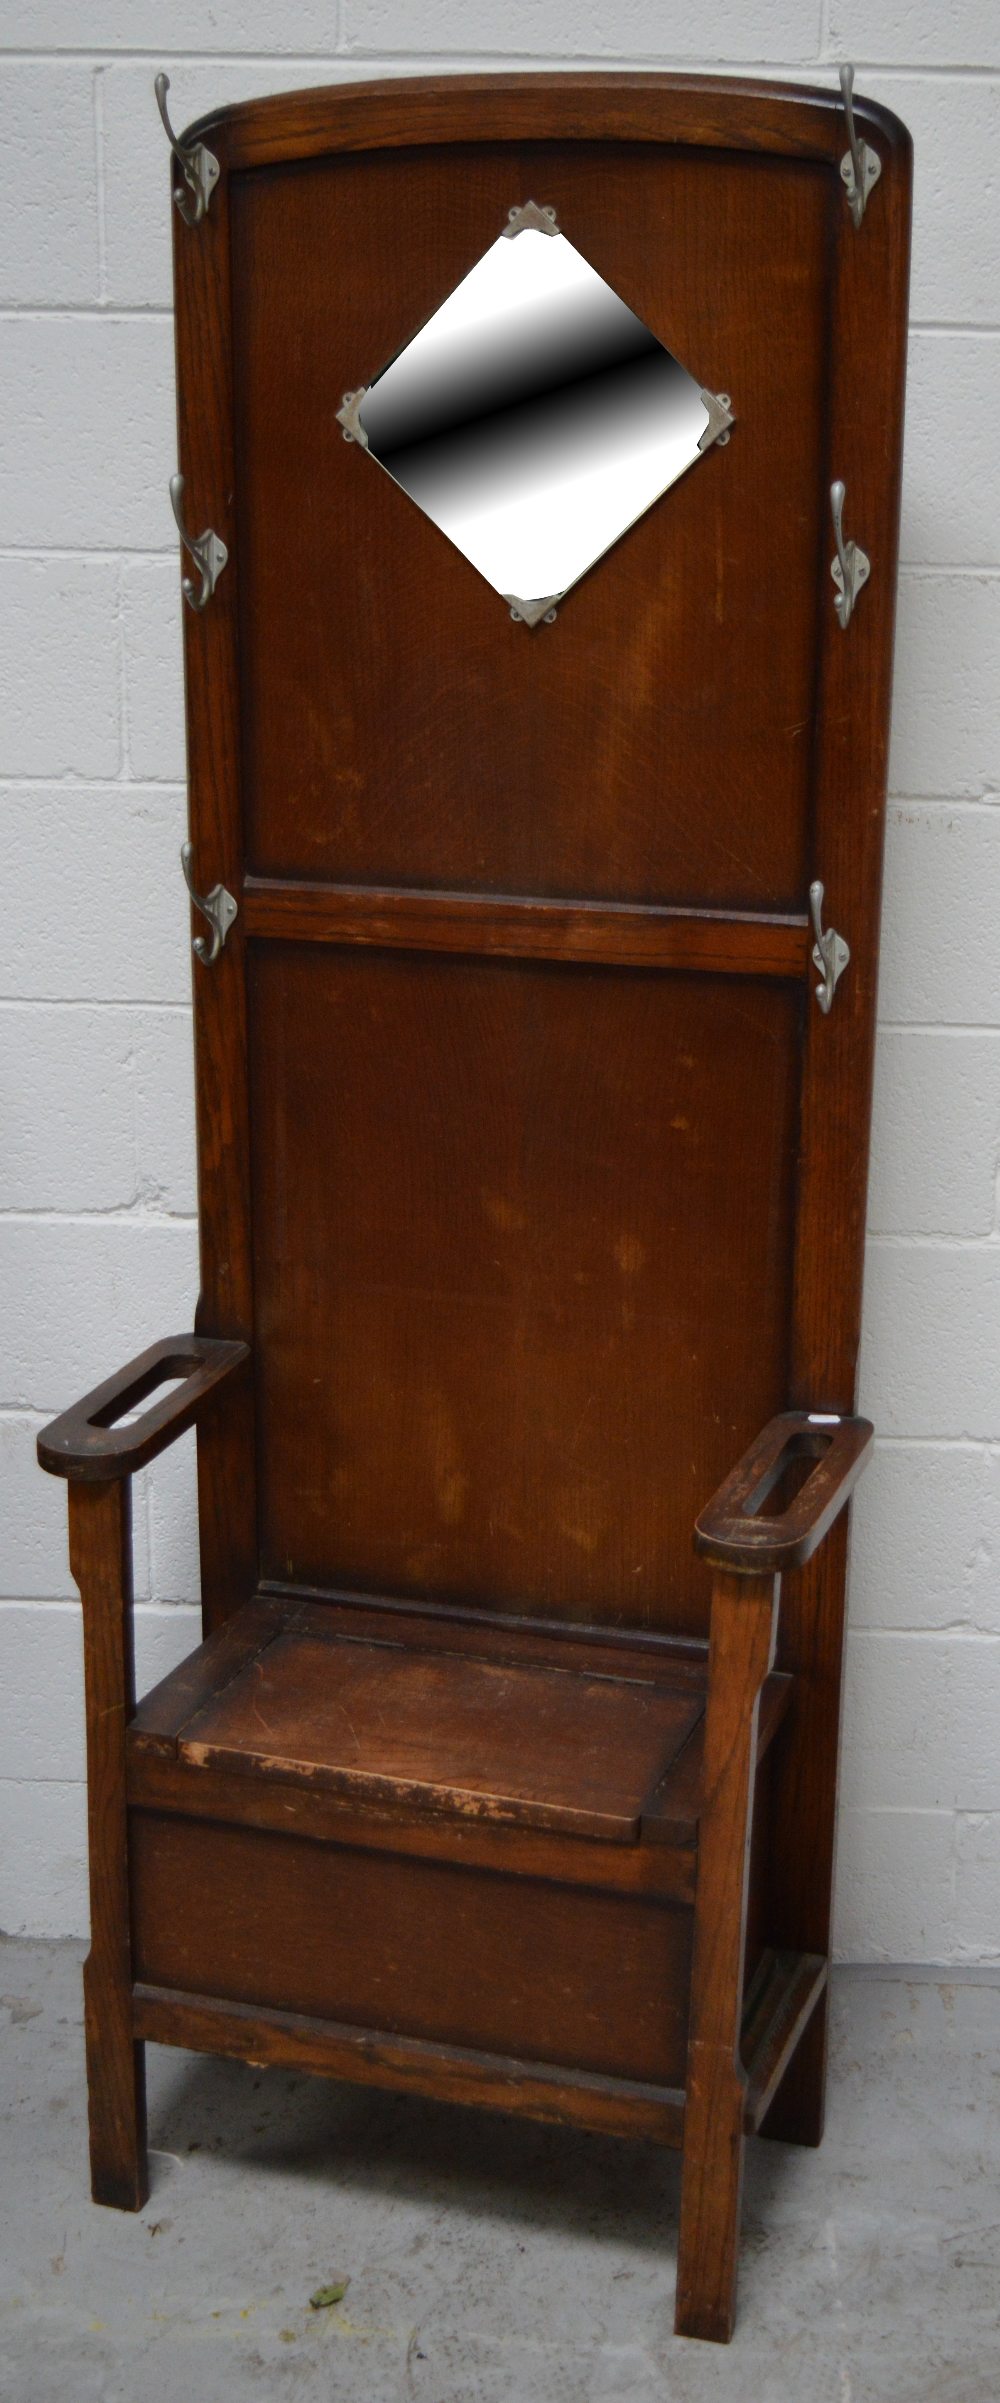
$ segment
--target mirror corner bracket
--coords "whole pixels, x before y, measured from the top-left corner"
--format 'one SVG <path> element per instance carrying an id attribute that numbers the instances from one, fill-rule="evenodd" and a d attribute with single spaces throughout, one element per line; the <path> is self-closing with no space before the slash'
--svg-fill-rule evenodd
<path id="1" fill-rule="evenodd" d="M 506 592 L 502 597 L 508 602 L 511 619 L 515 622 L 522 622 L 531 628 L 540 623 L 549 624 L 555 621 L 558 602 L 564 597 L 562 592 L 534 599 L 526 599 Z"/>
<path id="2" fill-rule="evenodd" d="M 555 207 L 551 205 L 540 206 L 530 198 L 524 204 L 513 206 L 508 210 L 508 221 L 503 229 L 503 238 L 512 239 L 524 231 L 537 231 L 550 236 L 557 236 L 561 231 L 558 222 Z"/>
<path id="3" fill-rule="evenodd" d="M 336 411 L 336 419 L 343 429 L 343 439 L 357 443 L 364 449 L 368 448 L 368 438 L 360 419 L 360 410 L 370 388 L 365 386 L 344 393 L 341 407 Z"/>
<path id="4" fill-rule="evenodd" d="M 716 394 L 703 388 L 698 395 L 708 412 L 708 423 L 696 446 L 702 454 L 716 443 L 723 445 L 730 439 L 730 431 L 735 421 L 728 392 Z"/>

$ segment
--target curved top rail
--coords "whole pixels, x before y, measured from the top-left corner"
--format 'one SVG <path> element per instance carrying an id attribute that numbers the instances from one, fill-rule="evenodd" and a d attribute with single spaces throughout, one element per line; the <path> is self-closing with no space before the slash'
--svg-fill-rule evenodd
<path id="1" fill-rule="evenodd" d="M 634 72 L 550 72 L 402 78 L 329 86 L 235 103 L 196 120 L 179 138 L 186 147 L 210 138 L 230 170 L 301 159 L 334 151 L 494 140 L 622 140 L 735 150 L 828 162 L 839 170 L 844 144 L 844 111 L 840 89 L 740 78 Z M 902 121 L 878 103 L 855 97 L 854 116 L 862 135 L 876 136 L 885 152 L 908 158 L 912 141 Z"/>

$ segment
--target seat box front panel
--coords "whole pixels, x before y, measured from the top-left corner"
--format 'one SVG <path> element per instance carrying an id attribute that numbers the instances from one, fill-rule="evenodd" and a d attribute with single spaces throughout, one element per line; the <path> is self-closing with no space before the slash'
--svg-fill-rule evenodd
<path id="1" fill-rule="evenodd" d="M 683 2082 L 692 1914 L 671 1905 L 460 1868 L 142 1811 L 132 1811 L 133 1974 L 147 1984 L 533 2060 L 671 2084 Z"/>

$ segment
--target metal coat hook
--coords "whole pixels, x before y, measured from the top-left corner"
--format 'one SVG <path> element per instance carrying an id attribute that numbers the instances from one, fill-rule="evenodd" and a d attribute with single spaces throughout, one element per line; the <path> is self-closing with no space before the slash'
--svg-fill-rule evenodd
<path id="1" fill-rule="evenodd" d="M 182 543 L 196 563 L 201 577 L 200 588 L 196 588 L 190 578 L 184 577 L 182 587 L 185 599 L 194 611 L 199 612 L 204 609 L 228 560 L 228 549 L 211 527 L 195 538 L 190 535 L 185 525 L 182 506 L 186 479 L 178 472 L 170 478 L 169 491 L 173 513 Z"/>
<path id="2" fill-rule="evenodd" d="M 834 604 L 841 627 L 846 630 L 852 615 L 857 596 L 871 573 L 869 556 L 853 540 L 845 543 L 843 535 L 843 510 L 846 487 L 839 478 L 831 485 L 830 496 L 837 555 L 831 564 L 831 574 L 837 589 Z"/>
<path id="3" fill-rule="evenodd" d="M 847 124 L 849 149 L 841 160 L 840 171 L 845 188 L 854 229 L 860 228 L 870 193 L 881 175 L 881 162 L 876 152 L 857 135 L 853 110 L 854 67 L 849 64 L 840 67 L 840 82 Z"/>
<path id="4" fill-rule="evenodd" d="M 824 932 L 822 922 L 824 884 L 816 879 L 809 887 L 810 914 L 816 939 L 811 957 L 821 979 L 815 990 L 820 1009 L 824 1015 L 829 1013 L 838 981 L 850 959 L 850 947 L 836 930 L 831 928 Z"/>
<path id="5" fill-rule="evenodd" d="M 199 141 L 186 146 L 179 142 L 172 127 L 166 105 L 166 94 L 170 87 L 170 78 L 161 71 L 154 80 L 154 91 L 161 119 L 172 151 L 182 173 L 184 184 L 174 184 L 174 200 L 182 217 L 187 224 L 193 226 L 201 222 L 207 212 L 212 192 L 219 179 L 220 170 L 217 158 Z"/>
<path id="6" fill-rule="evenodd" d="M 185 880 L 192 900 L 212 928 L 211 940 L 200 936 L 193 939 L 193 952 L 204 965 L 211 966 L 217 959 L 238 912 L 238 905 L 230 892 L 220 883 L 216 883 L 204 897 L 198 892 L 194 883 L 192 870 L 193 848 L 189 840 L 182 847 L 180 857 Z"/>

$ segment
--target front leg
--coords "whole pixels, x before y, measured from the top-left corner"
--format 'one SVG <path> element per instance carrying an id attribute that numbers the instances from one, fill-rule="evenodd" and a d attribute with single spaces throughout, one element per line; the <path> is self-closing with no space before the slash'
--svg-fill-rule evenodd
<path id="1" fill-rule="evenodd" d="M 144 2047 L 133 2038 L 125 1757 L 125 1729 L 134 1703 L 130 1491 L 128 1481 L 69 1484 L 70 1560 L 83 1605 L 91 1918 L 91 1948 L 83 1971 L 93 2200 L 127 2210 L 141 2209 L 148 2193 L 144 2065 Z"/>
<path id="2" fill-rule="evenodd" d="M 701 1811 L 687 2068 L 675 2332 L 725 2343 L 731 2337 L 734 2317 L 744 2137 L 745 2078 L 739 2055 L 742 2011 L 746 1909 L 759 1693 L 773 1660 L 779 1580 L 775 1575 L 716 1572 L 713 1589 L 704 1757 L 704 1797 Z"/>

